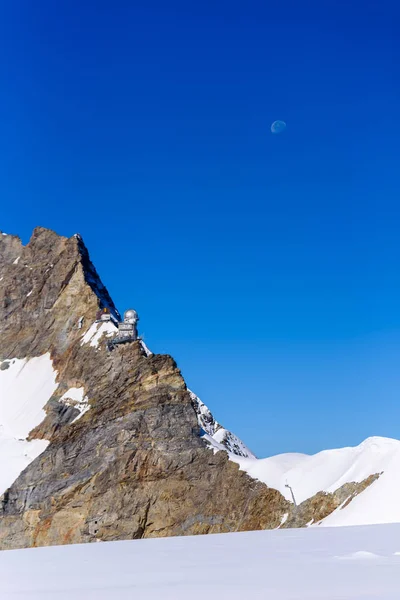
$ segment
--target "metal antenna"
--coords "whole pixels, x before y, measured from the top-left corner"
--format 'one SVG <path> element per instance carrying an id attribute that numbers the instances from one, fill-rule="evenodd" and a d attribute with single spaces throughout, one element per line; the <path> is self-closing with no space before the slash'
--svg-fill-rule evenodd
<path id="1" fill-rule="evenodd" d="M 294 506 L 297 508 L 297 505 L 294 494 L 292 487 L 286 482 L 285 487 L 287 487 L 290 491 L 291 493 Z"/>

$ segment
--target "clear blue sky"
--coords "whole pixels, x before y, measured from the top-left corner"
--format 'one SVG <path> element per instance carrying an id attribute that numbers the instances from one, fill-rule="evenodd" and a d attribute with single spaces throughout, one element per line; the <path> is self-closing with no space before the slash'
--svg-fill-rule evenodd
<path id="1" fill-rule="evenodd" d="M 173 354 L 190 386 L 207 403 L 221 422 L 239 435 L 259 456 L 286 451 L 316 452 L 322 448 L 356 444 L 369 435 L 400 437 L 400 282 L 399 278 L 400 172 L 400 12 L 399 2 L 341 1 L 297 2 L 195 2 L 71 0 L 58 2 L 18 0 L 1 5 L 0 31 L 2 88 L 0 98 L 0 230 L 19 234 L 26 243 L 34 226 L 43 225 L 67 236 L 80 232 L 104 281 L 121 311 L 130 305 L 139 310 L 141 330 L 153 351 Z M 269 125 L 277 118 L 287 121 L 286 132 L 272 136 Z"/>

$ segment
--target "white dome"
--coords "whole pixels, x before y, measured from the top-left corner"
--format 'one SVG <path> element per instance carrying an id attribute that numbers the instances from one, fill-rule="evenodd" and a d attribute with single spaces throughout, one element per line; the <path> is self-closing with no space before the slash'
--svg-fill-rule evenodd
<path id="1" fill-rule="evenodd" d="M 134 322 L 138 320 L 138 316 L 136 311 L 133 309 L 128 309 L 124 314 L 124 321 L 129 322 Z"/>

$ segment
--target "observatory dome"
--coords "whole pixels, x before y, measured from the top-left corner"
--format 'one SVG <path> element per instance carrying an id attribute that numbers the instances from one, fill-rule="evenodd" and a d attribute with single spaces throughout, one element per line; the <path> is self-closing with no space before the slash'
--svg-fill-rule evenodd
<path id="1" fill-rule="evenodd" d="M 135 322 L 138 320 L 138 316 L 137 312 L 133 309 L 129 309 L 125 311 L 124 316 L 124 321 L 127 322 Z"/>

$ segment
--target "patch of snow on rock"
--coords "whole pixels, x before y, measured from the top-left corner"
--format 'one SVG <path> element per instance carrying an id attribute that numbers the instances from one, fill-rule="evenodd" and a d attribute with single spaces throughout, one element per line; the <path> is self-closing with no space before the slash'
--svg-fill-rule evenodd
<path id="1" fill-rule="evenodd" d="M 188 390 L 192 400 L 194 407 L 196 411 L 199 425 L 204 432 L 203 436 L 208 443 L 212 445 L 215 451 L 224 450 L 235 456 L 256 459 L 255 455 L 248 448 L 236 435 L 222 427 L 214 418 L 211 412 L 205 404 L 190 390 Z"/>
<path id="2" fill-rule="evenodd" d="M 27 437 L 32 429 L 42 422 L 46 414 L 43 408 L 57 387 L 56 378 L 57 374 L 53 367 L 49 352 L 43 356 L 29 359 L 16 359 L 1 361 L 0 366 L 0 494 L 4 492 L 15 480 L 21 472 L 40 454 L 44 451 L 49 442 L 45 440 L 37 440 L 27 441 Z"/>
<path id="3" fill-rule="evenodd" d="M 13 264 L 17 265 L 20 259 L 20 256 L 18 256 L 13 262 Z"/>
<path id="4" fill-rule="evenodd" d="M 285 513 L 282 518 L 281 521 L 279 528 L 280 527 L 287 521 L 287 520 L 289 513 Z"/>
<path id="5" fill-rule="evenodd" d="M 97 348 L 102 337 L 104 335 L 111 337 L 115 336 L 118 330 L 116 326 L 111 320 L 107 322 L 99 323 L 96 322 L 92 324 L 88 330 L 82 337 L 81 345 L 88 343 L 93 347 Z"/>
<path id="6" fill-rule="evenodd" d="M 147 357 L 149 357 L 153 355 L 153 353 L 147 346 L 143 340 L 144 339 L 140 339 L 140 342 L 141 346 L 145 353 Z"/>
<path id="7" fill-rule="evenodd" d="M 72 387 L 60 398 L 60 402 L 67 406 L 71 406 L 78 409 L 79 413 L 72 422 L 72 423 L 76 421 L 82 417 L 90 408 L 87 396 L 84 395 L 84 388 L 78 388 Z"/>

